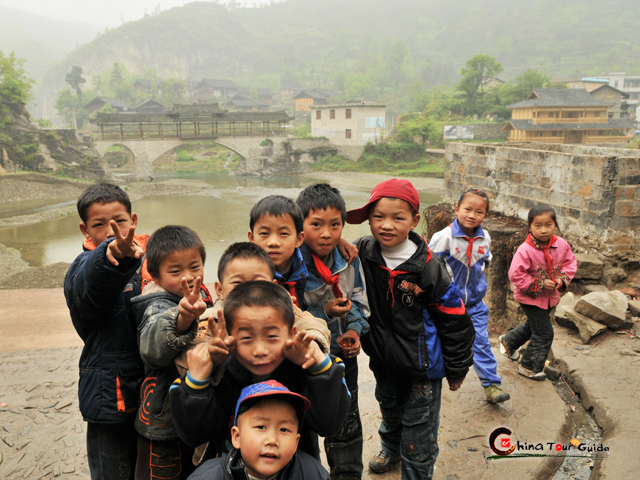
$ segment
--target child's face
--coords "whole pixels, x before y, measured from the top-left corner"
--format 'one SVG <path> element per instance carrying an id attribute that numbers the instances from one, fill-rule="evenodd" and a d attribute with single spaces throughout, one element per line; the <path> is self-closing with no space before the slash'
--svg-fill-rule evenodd
<path id="1" fill-rule="evenodd" d="M 283 319 L 282 314 L 272 307 L 268 306 L 242 306 L 235 314 L 233 320 L 233 326 L 230 333 L 237 341 L 235 353 L 238 362 L 254 375 L 267 377 L 284 361 L 283 348 L 286 341 L 290 336 L 290 329 Z"/>
<path id="2" fill-rule="evenodd" d="M 304 233 L 297 234 L 293 218 L 287 214 L 280 216 L 275 216 L 266 214 L 261 216 L 255 224 L 253 230 L 248 232 L 248 239 L 259 246 L 268 253 L 272 260 L 277 271 L 283 273 L 289 269 L 294 252 L 302 243 L 304 239 Z"/>
<path id="3" fill-rule="evenodd" d="M 555 232 L 556 225 L 550 213 L 544 213 L 534 217 L 532 222 L 529 226 L 530 233 L 543 244 L 547 244 Z"/>
<path id="4" fill-rule="evenodd" d="M 258 258 L 237 258 L 228 263 L 223 273 L 223 278 L 214 285 L 216 293 L 219 299 L 223 301 L 233 289 L 242 283 L 257 280 L 268 281 L 276 283 L 272 276 L 271 270 L 265 262 Z"/>
<path id="5" fill-rule="evenodd" d="M 482 223 L 487 213 L 487 203 L 486 199 L 475 194 L 469 193 L 463 199 L 460 205 L 455 207 L 458 221 L 464 233 L 468 235 L 472 235 L 477 227 Z"/>
<path id="6" fill-rule="evenodd" d="M 305 218 L 303 226 L 304 238 L 305 242 L 312 252 L 321 258 L 327 255 L 336 248 L 342 235 L 343 225 L 341 211 L 333 207 L 329 207 L 327 210 L 322 209 L 310 210 L 309 215 Z"/>
<path id="7" fill-rule="evenodd" d="M 284 468 L 290 461 L 297 449 L 300 436 L 298 432 L 298 419 L 294 407 L 284 400 L 269 398 L 265 398 L 238 417 L 237 426 L 232 427 L 231 433 L 233 446 L 240 451 L 246 471 L 250 475 L 262 479 L 272 476 Z"/>
<path id="8" fill-rule="evenodd" d="M 372 234 L 377 241 L 384 247 L 393 247 L 404 241 L 407 237 L 410 231 L 416 227 L 420 219 L 419 213 L 414 217 L 411 211 L 410 205 L 405 201 L 400 199 L 381 198 L 369 209 L 369 223 Z"/>
<path id="9" fill-rule="evenodd" d="M 123 236 L 127 235 L 131 226 L 137 226 L 137 216 L 135 213 L 129 214 L 126 207 L 121 203 L 115 201 L 108 203 L 92 203 L 87 210 L 87 221 L 80 223 L 79 227 L 84 236 L 92 242 L 96 247 L 102 243 L 107 239 L 114 236 L 113 231 L 109 223 L 112 219 L 116 222 L 120 231 Z"/>
<path id="10" fill-rule="evenodd" d="M 204 274 L 202 258 L 199 249 L 194 248 L 183 250 L 176 250 L 165 256 L 160 263 L 159 273 L 159 277 L 153 277 L 154 282 L 161 286 L 164 290 L 183 298 L 183 293 L 181 285 L 182 278 L 186 279 L 190 288 L 193 288 L 195 280 L 198 276 L 204 281 Z"/>

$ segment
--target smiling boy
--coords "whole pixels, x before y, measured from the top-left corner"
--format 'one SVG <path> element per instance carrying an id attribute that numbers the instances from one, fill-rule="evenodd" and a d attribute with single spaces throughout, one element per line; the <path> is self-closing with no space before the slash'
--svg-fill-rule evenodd
<path id="1" fill-rule="evenodd" d="M 304 413 L 309 409 L 310 401 L 304 397 L 292 392 L 281 384 L 273 380 L 246 386 L 242 391 L 235 410 L 234 422 L 231 431 L 233 448 L 227 456 L 210 460 L 201 466 L 190 479 L 195 480 L 267 479 L 290 480 L 329 480 L 329 474 L 317 460 L 302 451 L 296 453 L 300 436 L 299 432 L 304 420 Z"/>
<path id="2" fill-rule="evenodd" d="M 83 252 L 74 260 L 65 278 L 64 293 L 74 327 L 84 343 L 79 365 L 78 399 L 83 418 L 87 423 L 87 458 L 92 479 L 117 478 L 129 478 L 135 469 L 136 449 L 136 437 L 133 422 L 137 408 L 139 387 L 144 375 L 143 365 L 139 355 L 134 317 L 129 304 L 130 299 L 141 293 L 140 270 L 148 235 L 135 235 L 137 215 L 131 211 L 131 203 L 126 193 L 115 185 L 100 183 L 89 187 L 78 197 L 77 208 L 81 220 L 80 230 L 84 236 Z"/>
<path id="3" fill-rule="evenodd" d="M 358 257 L 349 265 L 337 248 L 341 237 L 346 215 L 346 206 L 338 190 L 327 184 L 317 184 L 305 188 L 296 199 L 304 215 L 304 243 L 300 250 L 310 273 L 305 290 L 305 300 L 311 313 L 315 316 L 325 320 L 331 331 L 331 353 L 345 359 L 345 380 L 351 394 L 351 401 L 348 423 L 340 434 L 325 439 L 325 448 L 333 479 L 360 479 L 363 471 L 362 459 L 363 437 L 358 405 L 358 371 L 357 356 L 360 351 L 360 337 L 368 333 L 369 306 L 361 264 Z"/>
<path id="4" fill-rule="evenodd" d="M 472 351 L 474 328 L 442 259 L 432 255 L 425 240 L 413 231 L 419 221 L 420 200 L 416 190 L 408 180 L 390 179 L 375 186 L 368 202 L 364 207 L 347 212 L 347 221 L 353 225 L 369 220 L 372 235 L 354 241 L 359 249 L 372 309 L 369 334 L 363 338 L 363 347 L 370 359 L 370 367 L 376 379 L 375 395 L 380 405 L 382 421 L 379 431 L 382 449 L 369 461 L 369 469 L 375 473 L 385 472 L 402 459 L 402 479 L 431 479 L 439 449 L 437 442 L 442 378 L 446 376 L 451 391 L 459 389 L 473 360 Z"/>
<path id="5" fill-rule="evenodd" d="M 166 226 L 159 229 L 151 236 L 147 245 L 147 266 L 153 281 L 146 286 L 143 293 L 131 301 L 138 325 L 140 344 L 140 353 L 145 365 L 146 377 L 142 387 L 142 403 L 135 422 L 135 427 L 139 434 L 138 443 L 138 460 L 136 466 L 136 480 L 161 478 L 166 479 L 182 479 L 193 470 L 189 448 L 180 442 L 173 426 L 173 419 L 168 404 L 169 387 L 179 375 L 173 360 L 194 341 L 197 333 L 199 317 L 212 302 L 208 290 L 202 284 L 206 254 L 204 246 L 196 232 L 185 226 Z"/>
<path id="6" fill-rule="evenodd" d="M 251 384 L 269 379 L 278 381 L 291 390 L 312 400 L 313 406 L 307 414 L 307 420 L 301 432 L 300 449 L 319 459 L 317 435 L 326 436 L 339 431 L 345 423 L 349 404 L 349 394 L 343 382 L 343 365 L 334 357 L 322 353 L 311 335 L 294 327 L 295 315 L 290 297 L 282 287 L 267 281 L 250 281 L 236 286 L 224 299 L 224 323 L 219 323 L 218 338 L 227 340 L 226 357 L 222 354 L 225 349 L 220 343 L 215 355 L 211 354 L 211 344 L 202 343 L 188 353 L 188 372 L 185 378 L 177 380 L 170 392 L 171 405 L 178 434 L 188 445 L 195 446 L 208 442 L 213 446 L 208 455 L 222 454 L 230 449 L 229 423 L 242 389 Z M 218 385 L 212 385 L 210 376 L 213 368 L 223 363 L 226 370 Z"/>

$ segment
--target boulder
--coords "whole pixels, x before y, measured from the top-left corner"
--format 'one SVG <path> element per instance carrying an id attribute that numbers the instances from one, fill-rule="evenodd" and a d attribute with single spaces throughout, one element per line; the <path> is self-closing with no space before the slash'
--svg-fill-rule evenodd
<path id="1" fill-rule="evenodd" d="M 612 267 L 605 270 L 603 275 L 607 283 L 614 283 L 612 284 L 623 282 L 627 277 L 626 271 L 622 268 L 618 267 Z"/>
<path id="2" fill-rule="evenodd" d="M 605 292 L 610 290 L 606 287 L 606 286 L 598 284 L 594 284 L 596 285 L 587 285 L 583 288 L 589 293 L 596 292 Z"/>
<path id="3" fill-rule="evenodd" d="M 628 303 L 628 309 L 632 316 L 636 317 L 640 317 L 640 301 L 638 300 L 630 300 Z"/>
<path id="4" fill-rule="evenodd" d="M 571 321 L 575 326 L 578 329 L 580 337 L 584 344 L 587 344 L 595 336 L 607 330 L 607 327 L 586 316 L 579 313 L 572 307 L 568 307 L 564 309 L 564 313 Z"/>
<path id="5" fill-rule="evenodd" d="M 594 292 L 580 298 L 575 305 L 575 311 L 607 326 L 613 329 L 617 329 L 626 323 L 626 313 L 628 306 L 628 299 L 622 292 L 615 290 L 607 292 Z"/>
<path id="6" fill-rule="evenodd" d="M 576 253 L 575 255 L 577 262 L 577 271 L 574 279 L 598 279 L 602 276 L 604 268 L 604 263 L 596 256 L 592 254 L 584 254 Z"/>
<path id="7" fill-rule="evenodd" d="M 576 329 L 576 326 L 567 314 L 567 309 L 573 309 L 578 300 L 573 293 L 568 292 L 562 296 L 554 311 L 555 319 L 556 323 L 561 326 L 572 329 Z"/>

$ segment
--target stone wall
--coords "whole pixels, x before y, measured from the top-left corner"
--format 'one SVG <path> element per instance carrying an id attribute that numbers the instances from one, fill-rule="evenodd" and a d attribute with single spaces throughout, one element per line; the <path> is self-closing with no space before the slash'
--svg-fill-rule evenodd
<path id="1" fill-rule="evenodd" d="M 491 123 L 489 124 L 478 124 L 474 125 L 474 139 L 479 140 L 485 140 L 506 139 L 508 136 L 508 131 L 502 130 L 506 123 Z"/>
<path id="2" fill-rule="evenodd" d="M 492 200 L 491 208 L 506 215 L 514 215 L 526 220 L 529 208 L 542 202 L 555 206 L 561 230 L 560 234 L 571 243 L 576 251 L 596 251 L 606 254 L 636 254 L 640 252 L 640 151 L 635 150 L 573 145 L 529 144 L 479 144 L 449 143 L 446 148 L 445 161 L 445 201 L 453 203 L 464 189 L 475 186 L 486 191 Z"/>

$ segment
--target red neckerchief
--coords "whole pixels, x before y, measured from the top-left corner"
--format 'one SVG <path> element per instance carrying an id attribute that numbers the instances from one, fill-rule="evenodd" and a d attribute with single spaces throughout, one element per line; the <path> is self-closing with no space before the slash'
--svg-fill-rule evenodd
<path id="1" fill-rule="evenodd" d="M 389 273 L 389 284 L 387 292 L 387 299 L 388 301 L 389 292 L 391 292 L 392 298 L 392 308 L 395 302 L 394 291 L 394 287 L 395 277 L 401 274 L 406 274 L 410 272 L 398 270 L 392 270 L 385 266 L 379 264 L 378 266 Z"/>
<path id="2" fill-rule="evenodd" d="M 206 304 L 208 308 L 212 308 L 213 304 L 212 296 L 207 288 L 203 283 L 200 288 L 206 295 L 206 297 L 202 298 L 203 300 Z"/>
<path id="3" fill-rule="evenodd" d="M 152 278 L 148 271 L 147 266 L 147 260 L 145 256 L 142 264 L 141 273 L 142 280 L 141 289 L 144 290 L 145 286 L 152 281 Z M 143 234 L 143 235 L 134 234 L 134 243 L 141 248 L 146 251 L 146 245 L 150 235 Z M 96 247 L 90 239 L 86 238 L 83 243 L 84 248 L 90 251 L 94 250 Z"/>
<path id="4" fill-rule="evenodd" d="M 467 250 L 468 264 L 468 268 L 472 267 L 471 266 L 472 257 L 473 249 L 473 242 L 481 237 L 470 238 L 466 236 L 462 237 L 469 242 Z"/>
<path id="5" fill-rule="evenodd" d="M 334 275 L 326 265 L 322 261 L 318 256 L 312 253 L 312 257 L 317 271 L 320 277 L 325 284 L 333 286 L 333 291 L 336 298 L 344 298 L 341 290 L 338 285 L 339 279 L 339 272 Z"/>
<path id="6" fill-rule="evenodd" d="M 554 282 L 556 281 L 555 279 L 553 263 L 551 258 L 548 252 L 550 247 L 556 241 L 557 237 L 553 234 L 546 246 L 541 245 L 538 239 L 534 238 L 530 233 L 526 239 L 526 243 L 535 248 L 543 251 L 546 261 L 549 275 Z"/>
<path id="7" fill-rule="evenodd" d="M 296 282 L 286 281 L 277 279 L 278 284 L 283 286 L 288 289 L 289 292 L 292 297 L 295 298 L 295 302 L 294 302 L 297 307 L 300 307 L 298 302 L 297 295 L 295 290 Z"/>

